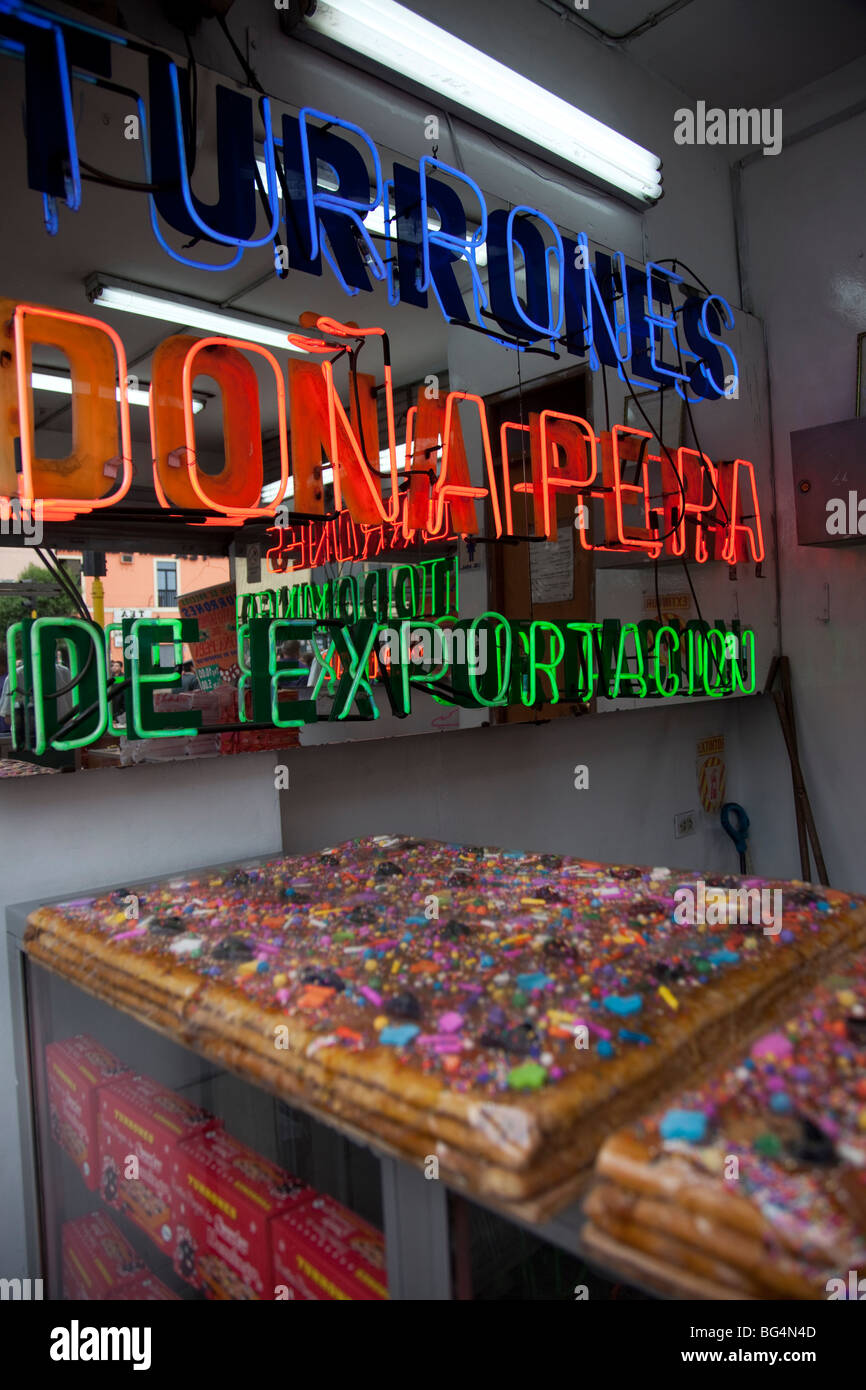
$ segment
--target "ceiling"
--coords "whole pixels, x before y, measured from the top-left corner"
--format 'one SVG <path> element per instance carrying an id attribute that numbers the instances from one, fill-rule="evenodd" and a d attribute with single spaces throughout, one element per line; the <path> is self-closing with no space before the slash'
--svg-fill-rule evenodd
<path id="1" fill-rule="evenodd" d="M 535 0 L 563 14 L 570 23 L 606 43 L 614 42 L 644 67 L 694 98 L 721 107 L 767 107 L 866 53 L 866 0 L 733 0 L 654 0 L 595 0 L 578 12 L 574 0 Z M 633 37 L 616 42 L 616 36 L 636 31 Z"/>

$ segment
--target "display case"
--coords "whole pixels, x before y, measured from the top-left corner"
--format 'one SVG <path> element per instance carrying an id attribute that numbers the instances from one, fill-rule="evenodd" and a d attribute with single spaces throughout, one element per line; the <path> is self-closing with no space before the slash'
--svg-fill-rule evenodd
<path id="1" fill-rule="evenodd" d="M 866 902 L 830 888 L 745 878 L 688 885 L 676 871 L 376 833 L 310 852 L 205 867 L 10 908 L 11 975 L 27 1181 L 30 1260 L 52 1299 L 383 1300 L 564 1299 L 627 1296 L 810 1298 L 863 1262 L 862 1082 L 854 1067 L 866 1026 Z M 688 1189 L 685 1213 L 672 1185 Z"/>
<path id="2" fill-rule="evenodd" d="M 312 1115 L 240 1077 L 28 957 L 22 946 L 28 917 L 46 898 L 9 908 L 7 926 L 27 1206 L 28 1269 L 40 1271 L 48 1300 L 233 1299 L 572 1300 L 576 1297 L 640 1298 L 646 1295 L 587 1265 L 580 1248 L 581 1212 L 576 1204 L 549 1222 L 516 1221 L 454 1189 L 431 1173 L 360 1137 L 337 1116 Z"/>

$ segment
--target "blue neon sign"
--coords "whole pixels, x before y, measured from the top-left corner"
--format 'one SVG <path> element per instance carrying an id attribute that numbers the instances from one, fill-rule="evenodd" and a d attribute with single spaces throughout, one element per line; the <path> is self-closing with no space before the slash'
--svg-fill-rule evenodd
<path id="1" fill-rule="evenodd" d="M 673 381 L 680 395 L 708 399 L 735 394 L 738 371 L 735 354 L 719 335 L 735 323 L 730 305 L 719 294 L 693 295 L 675 307 L 671 290 L 683 278 L 650 261 L 643 270 L 627 265 L 622 252 L 590 254 L 586 234 L 564 235 L 543 211 L 525 205 L 489 212 L 480 186 L 467 174 L 426 155 L 416 169 L 397 163 L 387 179 L 374 141 L 358 124 L 310 107 L 282 117 L 282 141 L 275 138 L 270 98 L 260 97 L 266 178 L 264 231 L 260 230 L 253 103 L 248 95 L 221 84 L 216 85 L 218 200 L 206 206 L 194 194 L 186 156 L 190 96 L 186 72 L 153 47 L 13 0 L 0 0 L 0 53 L 25 61 L 27 184 L 40 195 L 46 232 L 59 235 L 61 206 L 77 212 L 83 199 L 71 88 L 76 80 L 111 89 L 111 57 L 115 47 L 141 54 L 148 64 L 149 121 L 142 96 L 130 90 L 139 114 L 142 155 L 152 229 L 166 254 L 190 268 L 214 272 L 235 267 L 246 252 L 271 245 L 276 276 L 289 268 L 321 277 L 323 260 L 348 296 L 372 290 L 372 280 L 386 282 L 389 301 L 427 308 L 431 291 L 446 321 L 472 324 L 508 347 L 523 350 L 544 339 L 572 356 L 587 357 L 593 371 L 607 365 L 657 388 Z M 222 265 L 192 258 L 169 243 L 165 226 L 186 238 L 232 249 Z M 385 259 L 364 220 L 380 207 L 384 215 Z M 461 265 L 470 267 L 471 306 L 455 274 Z M 481 278 L 477 254 L 487 245 L 489 292 Z M 523 263 L 523 293 L 518 288 L 518 253 Z M 283 179 L 278 183 L 277 150 L 281 155 Z M 464 198 L 473 200 L 471 227 Z"/>

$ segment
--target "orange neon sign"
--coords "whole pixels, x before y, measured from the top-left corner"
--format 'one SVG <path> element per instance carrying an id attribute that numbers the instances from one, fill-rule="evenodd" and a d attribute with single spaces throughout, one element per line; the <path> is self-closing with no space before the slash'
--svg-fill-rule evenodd
<path id="1" fill-rule="evenodd" d="M 481 534 L 479 503 L 487 504 L 493 539 L 509 538 L 528 528 L 515 519 L 512 493 L 528 495 L 535 536 L 557 537 L 556 498 L 567 491 L 573 499 L 582 549 L 635 550 L 655 559 L 661 553 L 734 563 L 764 558 L 764 541 L 754 466 L 744 458 L 716 465 L 692 448 L 656 452 L 650 432 L 618 425 L 599 436 L 585 419 L 556 411 L 532 413 L 527 424 L 505 421 L 500 427 L 498 459 L 494 459 L 485 400 L 469 391 L 449 391 L 440 398 L 421 389 L 405 420 L 406 472 L 399 474 L 389 342 L 384 331 L 309 313 L 300 319 L 308 333 L 285 336 L 320 360 L 289 361 L 287 378 L 272 351 L 248 341 L 218 336 L 173 335 L 155 349 L 149 402 L 154 488 L 159 507 L 209 513 L 203 524 L 239 525 L 251 518 L 273 517 L 293 483 L 295 512 L 312 519 L 317 543 L 298 541 L 293 527 L 274 525 L 277 543 L 268 554 L 275 570 L 315 566 L 323 553 L 340 558 Z M 67 519 L 118 503 L 133 481 L 124 347 L 115 331 L 94 318 L 3 300 L 13 372 L 0 373 L 0 505 L 41 502 L 49 519 Z M 33 342 L 58 347 L 69 360 L 72 389 L 72 450 L 65 460 L 40 459 L 35 452 L 31 358 Z M 223 399 L 224 465 L 220 472 L 203 472 L 197 463 L 192 391 L 197 373 L 214 379 Z M 264 481 L 258 380 L 250 354 L 267 362 L 275 381 L 280 471 L 278 492 L 267 508 L 259 504 Z M 516 430 L 531 461 L 531 481 L 511 482 L 507 448 Z M 357 351 L 370 338 L 382 345 L 383 379 L 356 371 Z M 469 418 L 480 439 L 481 479 L 472 482 L 463 423 Z M 335 385 L 334 362 L 346 355 L 353 379 L 346 410 Z M 324 511 L 323 458 L 332 465 L 336 530 Z M 587 520 L 592 499 L 602 502 L 603 535 L 590 538 Z M 383 394 L 386 444 L 380 452 L 378 395 Z M 21 467 L 17 469 L 15 444 L 20 439 Z M 304 563 L 286 564 L 294 552 Z"/>
<path id="2" fill-rule="evenodd" d="M 132 456 L 128 401 L 126 356 L 120 336 L 110 327 L 91 318 L 69 312 L 0 299 L 0 319 L 7 324 L 7 347 L 15 373 L 0 372 L 0 401 L 3 407 L 3 425 L 0 434 L 0 495 L 7 504 L 13 495 L 29 505 L 41 502 L 46 519 L 61 520 L 116 504 L 127 494 L 132 481 Z M 72 450 L 64 459 L 43 458 L 36 455 L 32 387 L 32 349 L 34 342 L 60 349 L 69 363 L 72 388 Z M 20 474 L 16 471 L 15 440 L 20 440 Z"/>

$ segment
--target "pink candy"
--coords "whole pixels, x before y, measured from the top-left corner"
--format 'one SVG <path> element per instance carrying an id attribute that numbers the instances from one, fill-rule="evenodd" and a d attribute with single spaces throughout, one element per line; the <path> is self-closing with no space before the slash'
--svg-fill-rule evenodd
<path id="1" fill-rule="evenodd" d="M 438 1053 L 453 1052 L 458 1052 L 462 1050 L 461 1040 L 453 1035 L 418 1035 L 415 1040 L 417 1045 Z"/>
<path id="2" fill-rule="evenodd" d="M 464 1021 L 462 1015 L 456 1011 L 452 1011 L 442 1015 L 438 1021 L 438 1026 L 441 1032 L 449 1034 L 457 1031 L 462 1027 Z"/>
<path id="3" fill-rule="evenodd" d="M 790 1056 L 793 1049 L 790 1039 L 783 1033 L 778 1031 L 767 1035 L 753 1043 L 750 1054 L 753 1058 L 766 1058 L 770 1057 L 781 1058 Z"/>

